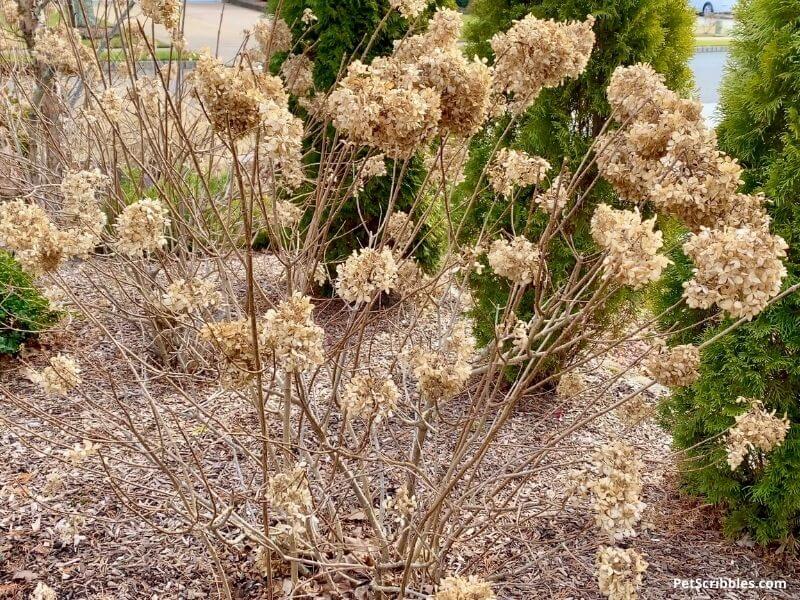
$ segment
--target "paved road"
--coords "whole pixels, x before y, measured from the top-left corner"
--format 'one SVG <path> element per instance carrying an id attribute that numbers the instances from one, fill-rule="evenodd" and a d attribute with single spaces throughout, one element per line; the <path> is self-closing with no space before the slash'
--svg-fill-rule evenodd
<path id="1" fill-rule="evenodd" d="M 200 4 L 186 4 L 185 26 L 184 31 L 191 50 L 201 50 L 207 48 L 214 54 L 217 43 L 217 37 L 219 29 L 219 57 L 224 60 L 229 60 L 235 56 L 243 40 L 245 29 L 250 29 L 261 16 L 260 12 L 228 4 L 216 3 L 204 3 Z"/>
<path id="2" fill-rule="evenodd" d="M 716 109 L 719 98 L 719 89 L 728 56 L 728 52 L 697 52 L 690 61 L 690 65 L 694 73 L 695 82 L 698 90 L 698 98 L 704 106 L 704 115 L 709 122 L 713 124 L 717 123 Z"/>

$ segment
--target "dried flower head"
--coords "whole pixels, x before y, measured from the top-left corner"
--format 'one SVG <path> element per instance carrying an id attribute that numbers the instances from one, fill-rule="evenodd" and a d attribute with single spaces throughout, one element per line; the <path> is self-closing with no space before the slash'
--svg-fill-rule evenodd
<path id="1" fill-rule="evenodd" d="M 78 253 L 86 248 L 70 233 L 60 231 L 50 219 L 46 211 L 38 205 L 25 203 L 21 200 L 14 200 L 0 204 L 0 241 L 8 249 L 14 252 L 16 258 L 26 270 L 36 275 L 56 270 L 62 261 L 71 257 L 72 253 Z"/>
<path id="2" fill-rule="evenodd" d="M 683 247 L 683 251 L 695 264 L 692 280 L 684 283 L 684 296 L 689 307 L 706 309 L 715 304 L 735 318 L 752 318 L 760 313 L 779 292 L 787 271 L 782 259 L 786 256 L 787 244 L 780 236 L 774 235 L 764 228 L 741 227 L 737 228 L 725 227 L 721 229 L 702 229 L 699 234 L 692 234 Z"/>
<path id="3" fill-rule="evenodd" d="M 313 87 L 313 63 L 307 55 L 303 54 L 291 54 L 285 60 L 281 66 L 280 73 L 283 80 L 288 91 L 296 96 L 305 96 Z"/>
<path id="4" fill-rule="evenodd" d="M 559 23 L 551 20 L 540 20 L 529 14 L 506 31 L 495 34 L 490 43 L 495 56 L 494 77 L 496 89 L 510 97 L 510 107 L 514 112 L 521 113 L 533 103 L 543 88 L 560 86 L 565 78 L 575 78 L 581 74 L 588 63 L 595 39 L 593 29 L 594 17 L 590 15 L 582 22 Z"/>
<path id="5" fill-rule="evenodd" d="M 539 249 L 523 236 L 517 236 L 510 241 L 502 239 L 493 241 L 487 256 L 489 264 L 495 273 L 520 285 L 530 284 L 538 278 L 541 264 Z"/>
<path id="6" fill-rule="evenodd" d="M 440 581 L 437 592 L 434 596 L 434 600 L 494 600 L 496 597 L 493 592 L 489 583 L 481 580 L 474 576 L 465 577 L 452 576 L 444 578 Z"/>
<path id="7" fill-rule="evenodd" d="M 292 469 L 281 473 L 277 473 L 269 478 L 267 494 L 271 506 L 280 511 L 294 530 L 298 533 L 302 532 L 304 522 L 313 514 L 313 502 L 304 464 L 300 463 Z"/>
<path id="8" fill-rule="evenodd" d="M 586 391 L 587 387 L 584 376 L 580 373 L 573 370 L 562 374 L 557 385 L 556 390 L 557 395 L 561 400 L 575 399 Z"/>
<path id="9" fill-rule="evenodd" d="M 189 280 L 179 279 L 171 283 L 161 298 L 161 305 L 167 311 L 174 314 L 189 314 L 218 305 L 221 297 L 213 281 L 205 280 L 198 278 L 193 278 Z"/>
<path id="10" fill-rule="evenodd" d="M 760 400 L 739 397 L 737 403 L 749 405 L 750 411 L 736 416 L 735 423 L 728 432 L 726 439 L 727 461 L 732 471 L 737 470 L 751 450 L 758 450 L 764 453 L 768 453 L 783 443 L 792 424 L 785 414 L 781 419 L 775 416 L 776 410 L 768 412 Z"/>
<path id="11" fill-rule="evenodd" d="M 379 423 L 383 418 L 391 416 L 400 398 L 400 392 L 392 379 L 386 375 L 376 376 L 365 374 L 356 374 L 345 384 L 340 401 L 342 409 L 348 417 L 357 417 L 367 420 L 373 418 Z"/>
<path id="12" fill-rule="evenodd" d="M 699 347 L 692 345 L 680 345 L 669 349 L 663 339 L 658 338 L 654 344 L 654 352 L 649 355 L 643 363 L 646 373 L 658 383 L 667 387 L 681 387 L 690 385 L 698 379 L 699 375 L 700 358 Z"/>
<path id="13" fill-rule="evenodd" d="M 420 346 L 415 346 L 408 352 L 407 361 L 418 381 L 418 385 L 423 398 L 434 401 L 446 401 L 462 391 L 471 374 L 470 360 L 475 349 L 475 341 L 469 332 L 466 323 L 459 323 L 453 330 L 449 336 L 443 340 L 438 349 L 427 349 Z"/>
<path id="14" fill-rule="evenodd" d="M 29 371 L 29 378 L 43 389 L 47 395 L 57 396 L 58 395 L 65 395 L 82 383 L 80 374 L 81 370 L 77 363 L 71 357 L 61 354 L 49 358 L 49 366 L 45 367 L 41 372 Z"/>
<path id="15" fill-rule="evenodd" d="M 398 10 L 405 18 L 412 19 L 417 17 L 425 10 L 429 3 L 429 0 L 390 0 L 390 6 L 394 9 Z"/>
<path id="16" fill-rule="evenodd" d="M 488 171 L 488 176 L 495 191 L 507 197 L 511 196 L 515 187 L 523 187 L 540 184 L 544 179 L 551 166 L 545 159 L 535 156 L 530 156 L 523 151 L 519 151 L 507 148 L 502 148 L 497 153 Z"/>
<path id="17" fill-rule="evenodd" d="M 280 303 L 276 308 L 268 310 L 262 318 L 259 341 L 263 352 L 279 366 L 289 372 L 302 371 L 321 365 L 324 360 L 324 331 L 313 320 L 312 314 L 314 307 L 309 298 L 296 292 L 292 297 Z"/>
<path id="18" fill-rule="evenodd" d="M 662 270 L 671 262 L 664 256 L 657 253 L 663 245 L 662 232 L 654 230 L 655 218 L 643 221 L 637 208 L 632 211 L 616 210 L 605 204 L 601 204 L 596 208 L 591 221 L 591 233 L 597 244 L 606 251 L 603 263 L 605 270 L 604 276 L 622 285 L 626 285 L 638 289 L 650 282 L 655 281 L 660 277 Z"/>
<path id="19" fill-rule="evenodd" d="M 182 3 L 180 0 L 142 0 L 141 5 L 142 13 L 153 20 L 154 22 L 162 25 L 170 32 L 177 33 L 180 27 Z"/>
<path id="20" fill-rule="evenodd" d="M 99 69 L 94 55 L 90 49 L 82 44 L 80 32 L 76 29 L 61 24 L 55 27 L 40 26 L 36 30 L 34 36 L 34 55 L 38 60 L 64 75 L 84 75 L 91 78 L 99 74 Z"/>
<path id="21" fill-rule="evenodd" d="M 164 233 L 170 224 L 167 208 L 158 200 L 149 198 L 144 198 L 127 206 L 120 215 L 115 225 L 117 232 L 117 249 L 121 254 L 131 257 L 140 257 L 147 253 L 151 253 L 163 248 L 168 244 Z"/>
<path id="22" fill-rule="evenodd" d="M 286 22 L 281 18 L 275 18 L 270 16 L 259 20 L 253 28 L 253 33 L 254 37 L 265 57 L 268 61 L 275 54 L 281 52 L 288 52 L 292 47 L 292 34 L 290 29 Z"/>
<path id="23" fill-rule="evenodd" d="M 318 21 L 318 17 L 314 13 L 311 8 L 305 8 L 301 16 L 301 22 L 306 25 L 310 25 L 315 22 Z"/>
<path id="24" fill-rule="evenodd" d="M 638 552 L 633 549 L 625 549 L 617 547 L 605 546 L 600 548 L 596 559 L 598 584 L 600 591 L 611 600 L 634 600 L 638 597 L 637 590 L 642 585 L 642 574 L 646 571 L 648 564 Z"/>
<path id="25" fill-rule="evenodd" d="M 389 248 L 385 248 L 379 251 L 371 248 L 366 248 L 359 251 L 354 250 L 351 256 L 337 266 L 337 279 L 335 283 L 336 292 L 347 302 L 357 304 L 371 301 L 379 292 L 390 293 L 396 286 L 398 269 L 394 256 Z"/>
<path id="26" fill-rule="evenodd" d="M 54 590 L 44 583 L 40 581 L 37 584 L 35 588 L 31 594 L 29 600 L 58 600 L 57 594 Z"/>

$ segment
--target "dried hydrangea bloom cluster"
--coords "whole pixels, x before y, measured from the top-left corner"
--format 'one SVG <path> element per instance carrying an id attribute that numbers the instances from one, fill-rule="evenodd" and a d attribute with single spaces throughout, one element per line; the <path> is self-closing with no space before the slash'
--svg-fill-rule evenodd
<path id="1" fill-rule="evenodd" d="M 178 279 L 169 285 L 161 298 L 161 306 L 171 314 L 189 314 L 215 306 L 221 301 L 221 295 L 217 290 L 214 282 L 197 278 L 188 279 Z"/>
<path id="2" fill-rule="evenodd" d="M 432 17 L 425 32 L 396 42 L 393 60 L 414 66 L 421 75 L 420 85 L 434 89 L 440 96 L 441 115 L 438 126 L 441 131 L 464 137 L 470 136 L 477 132 L 488 117 L 492 96 L 492 80 L 491 69 L 477 57 L 470 61 L 462 53 L 459 41 L 462 24 L 462 16 L 460 12 L 448 9 L 439 9 Z"/>
<path id="3" fill-rule="evenodd" d="M 618 441 L 603 446 L 595 455 L 592 464 L 593 473 L 589 475 L 584 474 L 585 479 L 582 483 L 582 490 L 591 492 L 596 525 L 613 540 L 619 540 L 636 535 L 634 528 L 639 521 L 646 505 L 640 500 L 642 485 L 640 474 L 643 467 L 633 448 Z"/>
<path id="4" fill-rule="evenodd" d="M 488 177 L 496 193 L 509 197 L 513 194 L 514 187 L 523 187 L 540 184 L 544 179 L 551 166 L 549 162 L 539 156 L 530 156 L 523 151 L 519 151 L 507 148 L 502 148 L 497 153 L 488 171 Z"/>
<path id="5" fill-rule="evenodd" d="M 495 90 L 509 97 L 509 108 L 516 113 L 521 113 L 531 106 L 543 88 L 560 86 L 564 79 L 578 77 L 586 67 L 596 38 L 593 31 L 594 17 L 590 15 L 582 22 L 561 23 L 550 20 L 541 20 L 529 15 L 515 23 L 508 31 L 495 34 L 491 41 L 491 46 L 495 56 L 494 71 Z"/>
<path id="6" fill-rule="evenodd" d="M 369 374 L 355 374 L 344 386 L 340 401 L 342 411 L 346 413 L 347 417 L 358 417 L 366 421 L 373 418 L 378 422 L 392 415 L 400 399 L 400 392 L 392 379 L 386 375 L 377 376 Z"/>
<path id="7" fill-rule="evenodd" d="M 401 528 L 406 526 L 411 520 L 418 507 L 418 503 L 415 495 L 410 494 L 407 486 L 403 485 L 397 491 L 395 495 L 388 498 L 384 504 L 385 509 L 395 513 L 395 520 Z"/>
<path id="8" fill-rule="evenodd" d="M 281 513 L 291 526 L 295 533 L 302 533 L 305 529 L 304 524 L 313 512 L 313 501 L 309 487 L 304 464 L 300 463 L 290 470 L 273 475 L 269 479 L 267 491 L 267 497 L 272 507 Z"/>
<path id="9" fill-rule="evenodd" d="M 370 157 L 360 162 L 354 164 L 354 196 L 358 196 L 364 189 L 367 182 L 373 178 L 385 176 L 387 172 L 385 159 L 385 155 L 382 153 Z"/>
<path id="10" fill-rule="evenodd" d="M 62 261 L 82 254 L 86 249 L 85 239 L 75 230 L 63 231 L 59 230 L 42 207 L 19 200 L 14 200 L 0 204 L 0 240 L 5 248 L 13 252 L 23 268 L 34 275 L 38 275 L 55 271 Z"/>
<path id="11" fill-rule="evenodd" d="M 636 550 L 605 546 L 599 550 L 596 559 L 598 586 L 601 592 L 611 600 L 635 600 L 637 596 L 637 589 L 642 585 L 642 574 L 647 570 L 648 564 Z"/>
<path id="12" fill-rule="evenodd" d="M 303 209 L 287 200 L 277 200 L 273 201 L 268 199 L 266 201 L 268 219 L 274 220 L 278 227 L 285 228 L 294 228 L 299 222 L 303 215 Z"/>
<path id="13" fill-rule="evenodd" d="M 703 229 L 698 235 L 693 235 L 683 246 L 683 251 L 695 264 L 692 279 L 684 284 L 687 305 L 693 308 L 708 308 L 715 304 L 734 317 L 750 319 L 759 314 L 780 291 L 782 281 L 788 272 L 781 259 L 785 257 L 788 246 L 780 236 L 770 234 L 769 229 L 744 227 L 740 228 L 726 227 L 722 229 Z"/>
<path id="14" fill-rule="evenodd" d="M 141 0 L 141 8 L 144 15 L 150 18 L 156 23 L 163 25 L 169 31 L 175 33 L 180 29 L 182 2 L 179 0 Z"/>
<path id="15" fill-rule="evenodd" d="M 107 216 L 101 209 L 97 199 L 97 193 L 110 183 L 110 178 L 96 169 L 91 171 L 68 172 L 63 178 L 60 188 L 63 198 L 61 215 L 69 225 L 77 227 L 79 232 L 88 236 L 86 243 L 89 247 L 86 252 L 98 244 L 107 221 Z"/>
<path id="16" fill-rule="evenodd" d="M 760 400 L 739 397 L 736 401 L 741 404 L 746 404 L 750 406 L 750 411 L 735 417 L 735 423 L 730 429 L 726 438 L 727 461 L 732 471 L 738 469 L 750 451 L 756 449 L 764 453 L 768 453 L 783 443 L 791 425 L 786 415 L 782 419 L 775 416 L 776 411 L 767 411 Z"/>
<path id="17" fill-rule="evenodd" d="M 412 19 L 418 17 L 427 7 L 430 1 L 426 0 L 390 0 L 390 7 L 397 10 L 407 19 Z"/>
<path id="18" fill-rule="evenodd" d="M 346 135 L 351 143 L 376 148 L 393 158 L 408 158 L 432 138 L 436 131 L 436 125 L 441 117 L 440 96 L 434 89 L 422 85 L 419 70 L 412 65 L 404 64 L 390 58 L 379 57 L 368 66 L 358 60 L 351 62 L 345 76 L 327 100 L 327 110 L 335 127 Z"/>
<path id="19" fill-rule="evenodd" d="M 395 243 L 395 247 L 401 250 L 405 249 L 412 240 L 416 225 L 407 212 L 401 211 L 395 211 L 390 215 L 385 228 L 385 235 Z"/>
<path id="20" fill-rule="evenodd" d="M 379 292 L 390 293 L 397 285 L 398 267 L 390 248 L 384 248 L 380 251 L 372 248 L 365 248 L 359 251 L 354 251 L 344 262 L 337 265 L 337 279 L 335 283 L 335 290 L 340 297 L 347 302 L 357 304 L 369 302 L 375 298 Z"/>
<path id="21" fill-rule="evenodd" d="M 616 415 L 623 423 L 629 426 L 633 426 L 638 424 L 642 421 L 654 416 L 656 412 L 655 406 L 650 403 L 646 400 L 645 394 L 640 393 L 627 401 L 616 409 Z"/>
<path id="22" fill-rule="evenodd" d="M 599 137 L 597 162 L 601 173 L 624 199 L 637 202 L 648 200 L 659 210 L 676 216 L 694 231 L 683 248 L 696 264 L 695 276 L 686 286 L 684 294 L 690 307 L 709 308 L 715 304 L 735 317 L 751 317 L 759 313 L 779 291 L 785 271 L 780 260 L 785 256 L 786 244 L 782 238 L 770 234 L 763 196 L 748 196 L 737 192 L 741 182 L 741 167 L 717 149 L 715 133 L 706 127 L 698 103 L 682 99 L 665 87 L 663 78 L 647 65 L 617 68 L 608 87 L 609 101 L 622 128 Z"/>
<path id="23" fill-rule="evenodd" d="M 306 25 L 310 25 L 318 20 L 318 18 L 315 14 L 311 8 L 305 8 L 301 16 L 301 22 Z"/>
<path id="24" fill-rule="evenodd" d="M 28 373 L 29 379 L 40 386 L 47 395 L 55 396 L 67 394 L 82 383 L 81 370 L 77 363 L 71 357 L 61 354 L 49 358 L 49 366 L 45 367 L 40 373 L 32 370 Z"/>
<path id="25" fill-rule="evenodd" d="M 288 372 L 305 371 L 321 364 L 324 360 L 324 330 L 313 321 L 313 305 L 308 297 L 296 292 L 292 297 L 280 303 L 276 308 L 268 310 L 262 318 L 259 340 L 263 352 L 280 367 Z"/>
<path id="26" fill-rule="evenodd" d="M 132 258 L 140 257 L 164 248 L 167 244 L 165 233 L 170 224 L 167 208 L 158 200 L 149 198 L 144 198 L 125 207 L 114 225 L 117 231 L 117 241 L 116 246 L 119 253 Z"/>
<path id="27" fill-rule="evenodd" d="M 255 39 L 264 55 L 265 59 L 268 60 L 277 53 L 290 51 L 292 47 L 292 33 L 286 22 L 280 18 L 268 17 L 259 20 L 253 28 L 252 32 Z"/>
<path id="28" fill-rule="evenodd" d="M 425 153 L 425 168 L 432 184 L 432 191 L 439 192 L 444 192 L 459 185 L 466 180 L 465 168 L 469 155 L 469 144 L 464 140 L 451 137 L 444 144 L 437 147 L 435 152 Z"/>
<path id="29" fill-rule="evenodd" d="M 313 63 L 307 55 L 303 54 L 290 54 L 281 65 L 280 74 L 288 91 L 295 96 L 305 96 L 313 87 Z"/>
<path id="30" fill-rule="evenodd" d="M 644 360 L 643 365 L 647 374 L 658 383 L 667 387 L 678 387 L 689 386 L 699 378 L 700 354 L 699 347 L 689 344 L 676 346 L 668 349 L 665 340 L 658 338 L 653 345 L 653 352 Z"/>
<path id="31" fill-rule="evenodd" d="M 224 386 L 231 388 L 246 385 L 255 375 L 257 371 L 257 366 L 254 346 L 249 321 L 245 319 L 208 323 L 200 331 L 200 338 L 212 344 L 225 360 L 225 367 L 221 371 L 221 381 Z"/>
<path id="32" fill-rule="evenodd" d="M 569 192 L 568 188 L 569 182 L 569 177 L 568 173 L 564 172 L 553 179 L 549 188 L 534 198 L 534 202 L 540 206 L 548 215 L 555 216 L 562 212 L 566 209 L 569 198 Z"/>
<path id="33" fill-rule="evenodd" d="M 99 446 L 90 440 L 83 440 L 82 442 L 73 444 L 72 448 L 66 449 L 63 453 L 65 457 L 72 465 L 76 466 L 80 464 L 96 454 L 98 453 Z"/>
<path id="34" fill-rule="evenodd" d="M 475 340 L 470 334 L 467 326 L 462 322 L 454 327 L 450 336 L 445 339 L 437 350 L 414 346 L 407 353 L 407 362 L 417 380 L 421 395 L 431 401 L 447 401 L 463 390 L 471 374 L 470 360 L 475 350 Z"/>
<path id="35" fill-rule="evenodd" d="M 541 265 L 540 253 L 537 247 L 523 236 L 518 236 L 509 241 L 504 239 L 495 240 L 492 244 L 487 255 L 488 262 L 495 273 L 510 280 L 515 283 L 521 285 L 530 284 L 538 278 Z"/>
<path id="36" fill-rule="evenodd" d="M 603 260 L 604 277 L 623 285 L 638 289 L 659 278 L 663 269 L 670 263 L 669 259 L 658 253 L 663 245 L 662 232 L 654 230 L 656 217 L 642 221 L 638 208 L 631 211 L 614 209 L 605 204 L 601 204 L 596 208 L 591 221 L 591 232 L 594 240 L 606 252 Z"/>
<path id="37" fill-rule="evenodd" d="M 463 577 L 451 576 L 445 578 L 440 581 L 434 600 L 495 600 L 496 597 L 489 583 L 481 580 L 475 576 Z"/>
<path id="38" fill-rule="evenodd" d="M 31 600 L 58 600 L 57 594 L 54 590 L 44 583 L 40 581 L 37 584 L 30 597 Z"/>
<path id="39" fill-rule="evenodd" d="M 248 133 L 254 133 L 259 126 L 263 131 L 260 148 L 262 157 L 271 172 L 279 171 L 284 183 L 292 189 L 303 182 L 302 152 L 303 122 L 289 111 L 287 95 L 279 78 L 263 73 L 256 73 L 240 67 L 230 68 L 206 54 L 201 56 L 194 74 L 196 90 L 206 108 L 210 121 L 215 129 L 236 139 Z"/>
<path id="40" fill-rule="evenodd" d="M 558 398 L 564 400 L 571 399 L 575 399 L 586 391 L 587 385 L 584 376 L 580 373 L 576 371 L 569 371 L 561 375 L 556 390 Z"/>
<path id="41" fill-rule="evenodd" d="M 40 26 L 36 30 L 34 36 L 34 54 L 37 59 L 61 74 L 74 76 L 83 75 L 92 78 L 99 74 L 99 69 L 92 50 L 81 43 L 81 36 L 78 30 L 61 24 L 55 27 Z"/>

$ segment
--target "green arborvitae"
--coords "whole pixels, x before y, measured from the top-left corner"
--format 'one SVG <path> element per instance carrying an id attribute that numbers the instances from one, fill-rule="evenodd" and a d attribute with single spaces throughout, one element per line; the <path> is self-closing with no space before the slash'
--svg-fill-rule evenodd
<path id="1" fill-rule="evenodd" d="M 583 20 L 590 14 L 595 16 L 596 44 L 586 71 L 577 79 L 565 81 L 561 87 L 544 90 L 535 103 L 520 120 L 504 144 L 546 158 L 554 166 L 553 177 L 563 163 L 575 170 L 610 114 L 605 92 L 611 75 L 618 66 L 646 62 L 665 75 L 667 85 L 674 90 L 687 90 L 692 79 L 687 63 L 692 53 L 694 17 L 685 0 L 474 0 L 470 9 L 472 17 L 466 30 L 467 52 L 491 59 L 489 41 L 494 34 L 511 26 L 513 20 L 523 18 L 528 12 L 539 18 L 563 21 Z M 467 219 L 475 225 L 482 223 L 487 214 L 493 216 L 509 230 L 513 229 L 535 239 L 546 223 L 546 217 L 540 210 L 526 230 L 519 227 L 526 221 L 531 198 L 531 192 L 521 192 L 514 208 L 517 223 L 510 223 L 509 209 L 487 192 L 479 197 Z M 477 298 L 474 314 L 478 339 L 485 342 L 492 338 L 497 307 L 506 304 L 508 284 L 488 271 L 474 278 L 473 285 Z M 467 169 L 467 180 L 461 189 L 465 196 L 470 196 L 506 123 L 502 123 L 474 143 L 472 157 Z M 593 191 L 571 234 L 575 245 L 580 251 L 590 247 L 589 222 L 593 210 L 598 202 L 616 203 L 611 187 L 601 182 Z M 553 248 L 548 261 L 551 277 L 556 282 L 573 267 L 573 253 L 565 246 Z M 607 317 L 619 303 L 614 302 L 600 319 Z M 466 227 L 465 231 L 468 236 L 478 229 Z M 519 314 L 524 319 L 531 315 Z"/>
<path id="2" fill-rule="evenodd" d="M 19 264 L 11 255 L 4 251 L 0 251 L 0 354 L 12 354 L 18 351 L 22 343 L 54 324 L 58 318 L 58 313 L 52 310 L 47 299 L 43 297 L 34 285 L 31 277 L 23 271 Z"/>
<path id="3" fill-rule="evenodd" d="M 410 23 L 396 11 L 391 11 L 389 0 L 271 0 L 270 11 L 274 13 L 280 5 L 280 15 L 292 28 L 300 47 L 305 48 L 314 62 L 314 83 L 318 93 L 330 88 L 351 58 L 361 58 L 369 45 L 369 51 L 364 59 L 368 63 L 373 57 L 391 53 L 394 40 L 402 38 L 408 29 Z M 403 163 L 387 160 L 388 176 L 368 183 L 358 199 L 349 200 L 332 219 L 331 230 L 337 236 L 327 251 L 326 260 L 332 266 L 344 259 L 354 250 L 367 245 L 370 231 L 376 232 L 386 214 L 392 192 L 391 187 L 391 173 L 403 171 Z M 413 204 L 425 175 L 424 163 L 418 156 L 408 163 L 395 204 L 396 210 L 408 211 Z M 425 223 L 413 247 L 415 257 L 423 268 L 430 269 L 437 263 L 441 251 L 442 231 L 435 231 Z M 318 20 L 309 26 L 302 22 L 301 17 L 306 8 L 311 9 Z M 410 215 L 413 219 L 429 210 L 417 202 L 417 210 Z M 433 6 L 454 6 L 453 0 L 438 0 Z M 427 13 L 428 17 L 434 11 L 432 6 Z M 419 21 L 424 22 L 424 14 Z"/>
<path id="4" fill-rule="evenodd" d="M 665 403 L 663 413 L 678 446 L 687 450 L 684 475 L 689 489 L 728 509 L 726 529 L 729 534 L 749 533 L 760 543 L 795 538 L 800 530 L 800 294 L 794 293 L 739 329 L 707 347 L 702 354 L 701 377 L 692 387 L 679 391 Z M 721 148 L 741 161 L 745 168 L 746 192 L 763 191 L 773 201 L 768 205 L 773 231 L 789 242 L 787 286 L 800 281 L 800 75 L 800 5 L 794 0 L 742 0 L 737 11 L 738 21 L 721 95 L 722 121 L 718 129 Z M 766 408 L 788 416 L 793 424 L 784 444 L 765 457 L 756 455 L 732 473 L 726 462 L 723 435 L 744 408 L 735 402 L 738 396 L 761 398 Z M 707 339 L 731 323 L 727 321 L 700 332 L 699 337 Z"/>

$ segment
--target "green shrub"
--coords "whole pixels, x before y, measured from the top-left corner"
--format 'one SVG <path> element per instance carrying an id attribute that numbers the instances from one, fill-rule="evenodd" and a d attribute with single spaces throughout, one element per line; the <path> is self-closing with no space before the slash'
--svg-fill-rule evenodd
<path id="1" fill-rule="evenodd" d="M 469 7 L 473 17 L 466 28 L 467 52 L 492 59 L 489 41 L 494 34 L 509 27 L 513 21 L 531 13 L 537 17 L 560 20 L 584 20 L 589 13 L 595 16 L 596 44 L 586 70 L 579 78 L 567 81 L 559 88 L 545 90 L 504 140 L 503 144 L 547 159 L 554 167 L 553 177 L 563 163 L 575 170 L 610 114 L 605 92 L 613 70 L 619 65 L 648 62 L 665 76 L 671 89 L 686 90 L 692 80 L 687 61 L 692 54 L 694 17 L 685 0 L 485 0 L 475 0 Z M 507 203 L 499 202 L 488 190 L 479 196 L 467 217 L 472 226 L 464 229 L 467 238 L 474 234 L 489 212 L 505 231 L 514 231 L 536 240 L 546 223 L 546 216 L 539 210 L 527 228 L 522 227 L 531 209 L 532 194 L 528 191 L 521 192 L 514 207 L 517 223 L 511 222 Z M 477 336 L 483 344 L 492 337 L 497 306 L 506 304 L 509 286 L 486 269 L 483 275 L 472 277 L 473 288 L 478 299 L 473 313 Z M 601 181 L 593 190 L 570 232 L 573 244 L 581 254 L 593 246 L 588 225 L 594 208 L 600 202 L 617 203 L 610 186 Z M 467 178 L 461 189 L 462 198 L 471 197 L 506 121 L 473 142 L 471 158 L 466 170 Z M 553 280 L 557 285 L 573 267 L 574 255 L 564 243 L 553 248 L 547 263 Z M 609 310 L 596 316 L 601 320 L 608 320 L 629 295 L 623 293 L 609 304 Z M 532 315 L 521 313 L 518 317 L 526 319 Z M 524 298 L 522 307 L 532 305 Z M 591 172 L 585 181 L 593 179 Z"/>
<path id="2" fill-rule="evenodd" d="M 688 489 L 727 509 L 726 531 L 731 535 L 749 531 L 759 543 L 796 537 L 800 529 L 800 294 L 795 293 L 770 308 L 757 318 L 703 350 L 700 380 L 672 396 L 663 406 L 664 422 L 672 431 L 677 447 L 687 449 L 683 472 Z M 786 286 L 800 281 L 800 100 L 800 70 L 797 66 L 800 55 L 800 6 L 795 0 L 743 0 L 739 6 L 737 27 L 721 96 L 722 121 L 718 129 L 721 148 L 739 159 L 746 169 L 746 192 L 763 191 L 773 200 L 768 206 L 775 232 L 784 237 L 790 246 L 787 264 L 789 275 Z M 743 408 L 735 403 L 738 396 L 761 398 L 766 408 L 788 416 L 793 424 L 783 445 L 772 452 L 756 467 L 745 463 L 732 473 L 725 461 L 724 444 L 719 440 Z M 723 322 L 710 327 L 698 326 L 694 333 L 708 339 L 731 323 Z M 683 325 L 696 324 L 702 315 L 686 315 Z M 681 280 L 677 276 L 669 293 L 677 294 Z"/>
<path id="3" fill-rule="evenodd" d="M 0 354 L 12 354 L 18 351 L 21 344 L 43 330 L 53 325 L 58 320 L 58 313 L 50 309 L 48 300 L 41 295 L 34 285 L 31 277 L 23 271 L 18 262 L 7 252 L 0 250 Z"/>

